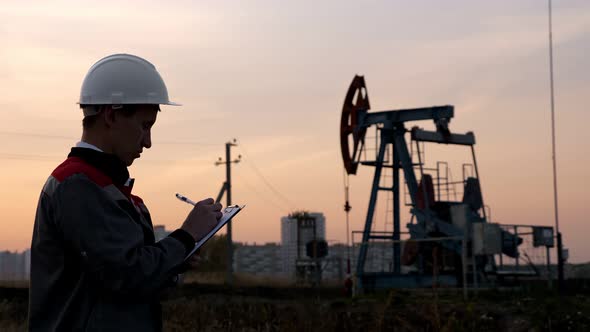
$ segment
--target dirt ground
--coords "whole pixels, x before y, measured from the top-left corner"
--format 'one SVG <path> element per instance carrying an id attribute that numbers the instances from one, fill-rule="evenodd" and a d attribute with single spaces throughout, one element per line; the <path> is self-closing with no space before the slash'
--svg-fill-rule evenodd
<path id="1" fill-rule="evenodd" d="M 523 289 L 487 290 L 472 294 L 468 300 L 463 299 L 461 291 L 452 289 L 390 290 L 349 298 L 344 297 L 341 289 L 337 287 L 327 287 L 315 289 L 270 285 L 243 285 L 239 287 L 227 287 L 220 283 L 200 283 L 195 279 L 169 294 L 163 301 L 165 331 L 383 331 L 590 331 L 590 293 L 587 288 L 571 289 L 567 295 L 560 296 L 548 290 Z M 0 289 L 0 331 L 26 331 L 27 300 L 28 294 L 27 288 L 5 287 Z"/>

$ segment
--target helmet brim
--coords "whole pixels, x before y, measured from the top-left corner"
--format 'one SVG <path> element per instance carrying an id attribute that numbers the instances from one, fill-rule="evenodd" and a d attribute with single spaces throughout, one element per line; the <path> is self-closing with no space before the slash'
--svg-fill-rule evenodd
<path id="1" fill-rule="evenodd" d="M 174 102 L 169 101 L 169 102 L 157 104 L 158 105 L 179 106 L 182 106 L 182 104 Z M 81 105 L 108 105 L 110 104 L 106 104 L 100 103 L 101 104 L 84 103 L 76 102 L 76 104 Z M 120 104 L 123 105 L 136 105 L 134 104 Z M 156 105 L 155 103 L 154 105 Z"/>
<path id="2" fill-rule="evenodd" d="M 162 105 L 177 106 L 182 106 L 182 104 L 174 102 L 169 101 L 169 102 L 163 104 L 159 104 Z"/>

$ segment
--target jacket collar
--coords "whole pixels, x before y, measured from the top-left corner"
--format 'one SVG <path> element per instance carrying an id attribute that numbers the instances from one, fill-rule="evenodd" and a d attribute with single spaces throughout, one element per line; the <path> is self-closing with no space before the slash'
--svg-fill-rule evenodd
<path id="1" fill-rule="evenodd" d="M 75 147 L 86 148 L 92 149 L 100 152 L 104 152 L 104 151 L 100 149 L 96 146 L 92 144 L 82 141 L 80 141 L 76 143 Z"/>
<path id="2" fill-rule="evenodd" d="M 113 154 L 106 153 L 95 150 L 94 149 L 78 147 L 73 147 L 67 157 L 77 157 L 83 160 L 87 163 L 96 168 L 112 179 L 113 182 L 116 186 L 121 187 L 125 186 L 129 179 L 129 173 L 127 168 L 123 161 Z"/>

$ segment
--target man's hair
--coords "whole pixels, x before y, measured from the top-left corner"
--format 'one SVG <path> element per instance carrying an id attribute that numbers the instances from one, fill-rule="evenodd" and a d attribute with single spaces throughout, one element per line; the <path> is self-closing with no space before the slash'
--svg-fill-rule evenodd
<path id="1" fill-rule="evenodd" d="M 83 129 L 89 129 L 93 127 L 98 120 L 99 116 L 106 107 L 112 107 L 112 105 L 81 105 L 80 107 L 83 111 L 85 115 L 82 122 Z M 116 110 L 118 113 L 126 117 L 133 116 L 138 109 L 134 105 L 120 105 Z"/>

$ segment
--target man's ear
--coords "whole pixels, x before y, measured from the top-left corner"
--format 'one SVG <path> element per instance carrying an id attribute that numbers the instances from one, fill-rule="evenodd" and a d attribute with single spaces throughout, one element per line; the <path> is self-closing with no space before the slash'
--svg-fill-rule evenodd
<path id="1" fill-rule="evenodd" d="M 112 127 L 114 124 L 116 120 L 116 113 L 110 105 L 106 105 L 101 107 L 105 107 L 104 108 L 102 112 L 106 127 Z"/>

